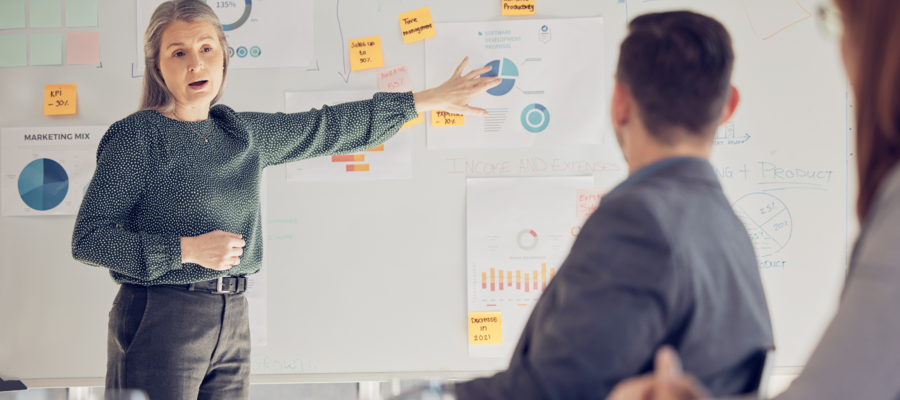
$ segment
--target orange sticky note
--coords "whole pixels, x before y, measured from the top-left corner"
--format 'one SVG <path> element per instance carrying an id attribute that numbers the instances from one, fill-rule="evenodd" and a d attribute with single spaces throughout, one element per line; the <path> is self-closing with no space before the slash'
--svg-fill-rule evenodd
<path id="1" fill-rule="evenodd" d="M 402 35 L 405 43 L 407 44 L 435 36 L 436 34 L 430 12 L 430 8 L 427 6 L 422 8 L 404 13 L 398 15 Z"/>
<path id="2" fill-rule="evenodd" d="M 382 47 L 380 36 L 369 37 L 351 40 L 349 41 L 351 68 L 352 72 L 374 68 L 381 68 L 384 64 L 383 60 Z"/>
<path id="3" fill-rule="evenodd" d="M 576 218 L 580 221 L 586 221 L 599 206 L 601 198 L 606 194 L 606 191 L 602 189 L 578 189 L 576 195 Z"/>
<path id="4" fill-rule="evenodd" d="M 44 104 L 44 115 L 63 115 L 76 113 L 77 95 L 77 89 L 76 84 L 57 84 L 55 85 L 45 85 Z"/>
<path id="5" fill-rule="evenodd" d="M 535 0 L 502 0 L 502 15 L 515 16 L 530 15 L 534 15 L 535 9 Z"/>
<path id="6" fill-rule="evenodd" d="M 463 126 L 465 122 L 464 115 L 462 114 L 456 114 L 438 110 L 432 110 L 431 119 L 431 126 Z"/>
<path id="7" fill-rule="evenodd" d="M 469 312 L 469 344 L 502 344 L 502 317 L 501 312 Z"/>

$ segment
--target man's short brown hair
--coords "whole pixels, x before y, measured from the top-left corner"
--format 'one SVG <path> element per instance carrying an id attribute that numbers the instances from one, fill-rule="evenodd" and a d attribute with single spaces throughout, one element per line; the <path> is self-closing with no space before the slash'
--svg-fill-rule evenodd
<path id="1" fill-rule="evenodd" d="M 638 106 L 641 118 L 651 134 L 661 142 L 671 144 L 675 138 L 671 134 L 671 129 L 681 127 L 698 136 L 715 128 L 730 92 L 730 84 L 734 61 L 734 55 L 730 36 L 722 24 L 711 18 L 691 12 L 681 11 L 642 15 L 634 19 L 629 25 L 629 34 L 621 45 L 616 78 L 618 82 L 628 86 Z"/>

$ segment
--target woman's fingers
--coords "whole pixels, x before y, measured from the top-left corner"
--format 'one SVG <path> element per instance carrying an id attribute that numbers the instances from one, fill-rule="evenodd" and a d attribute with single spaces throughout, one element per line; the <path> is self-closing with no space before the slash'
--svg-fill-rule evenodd
<path id="1" fill-rule="evenodd" d="M 484 74 L 491 71 L 493 67 L 489 66 L 487 66 L 471 71 L 462 78 L 469 80 L 479 77 Z"/>
<path id="2" fill-rule="evenodd" d="M 454 73 L 453 77 L 458 77 L 462 76 L 462 73 L 464 69 L 468 62 L 469 58 L 465 57 L 461 64 L 459 65 Z"/>
<path id="3" fill-rule="evenodd" d="M 490 89 L 502 83 L 503 78 L 492 78 L 486 79 L 481 80 L 476 84 L 474 88 L 480 91 L 479 93 Z"/>
<path id="4" fill-rule="evenodd" d="M 654 380 L 653 376 L 648 374 L 622 381 L 615 386 L 613 390 L 605 400 L 650 400 L 653 389 Z"/>
<path id="5" fill-rule="evenodd" d="M 454 112 L 470 115 L 486 116 L 489 115 L 488 111 L 484 109 L 473 107 L 466 105 L 464 105 Z"/>
<path id="6" fill-rule="evenodd" d="M 680 358 L 672 347 L 668 346 L 663 346 L 657 351 L 654 364 L 656 378 L 662 380 L 674 380 L 681 376 L 682 370 Z"/>

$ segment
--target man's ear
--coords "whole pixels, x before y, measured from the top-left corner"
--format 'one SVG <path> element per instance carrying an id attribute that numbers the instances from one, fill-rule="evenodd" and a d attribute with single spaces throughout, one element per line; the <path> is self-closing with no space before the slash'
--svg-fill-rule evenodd
<path id="1" fill-rule="evenodd" d="M 731 119 L 740 101 L 740 95 L 738 90 L 733 86 L 731 86 L 728 100 L 725 105 L 723 109 L 721 117 L 719 121 L 719 126 L 723 125 Z"/>
<path id="2" fill-rule="evenodd" d="M 633 98 L 629 88 L 625 85 L 617 82 L 615 85 L 611 103 L 611 118 L 614 129 L 618 129 L 623 126 L 628 124 L 631 116 L 631 107 L 633 107 Z"/>

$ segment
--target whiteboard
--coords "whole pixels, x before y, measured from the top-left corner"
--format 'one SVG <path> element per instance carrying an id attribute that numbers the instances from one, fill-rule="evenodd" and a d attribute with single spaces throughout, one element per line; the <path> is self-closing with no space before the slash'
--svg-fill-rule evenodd
<path id="1" fill-rule="evenodd" d="M 288 183 L 282 166 L 268 169 L 268 213 L 270 221 L 267 234 L 292 239 L 268 241 L 268 345 L 253 349 L 253 382 L 372 380 L 398 375 L 474 376 L 505 368 L 509 360 L 468 358 L 466 336 L 465 189 L 466 177 L 594 175 L 597 187 L 610 187 L 625 178 L 627 169 L 610 130 L 604 133 L 605 144 L 540 148 L 427 150 L 424 123 L 413 127 L 412 178 L 403 180 Z M 584 41 L 603 49 L 604 90 L 609 99 L 618 47 L 630 18 L 653 10 L 690 9 L 716 17 L 731 30 L 737 57 L 734 81 L 743 100 L 730 128 L 721 129 L 713 160 L 730 201 L 749 207 L 774 196 L 790 213 L 791 236 L 776 253 L 761 258 L 763 279 L 774 323 L 779 365 L 784 372 L 803 365 L 835 309 L 856 224 L 853 215 L 851 105 L 836 43 L 821 38 L 809 13 L 818 2 L 810 0 L 539 0 L 535 19 L 603 17 L 604 37 Z M 75 217 L 0 217 L 0 378 L 21 379 L 31 387 L 103 385 L 107 316 L 117 289 L 104 270 L 73 262 L 69 246 Z M 386 68 L 407 62 L 418 90 L 424 89 L 424 43 L 402 44 L 396 14 L 429 5 L 440 36 L 440 23 L 501 20 L 499 2 L 472 0 L 445 2 L 422 0 L 320 0 L 314 4 L 315 63 L 308 68 L 231 70 L 222 102 L 240 111 L 283 111 L 285 91 L 377 90 L 374 70 L 346 73 L 343 40 L 381 34 Z M 108 125 L 136 110 L 141 80 L 135 76 L 135 7 L 132 1 L 99 0 L 101 66 L 0 68 L 0 127 Z M 79 114 L 50 118 L 40 114 L 43 84 L 78 83 Z M 93 30 L 60 28 L 4 31 L 0 34 Z M 596 111 L 609 127 L 606 109 Z"/>

